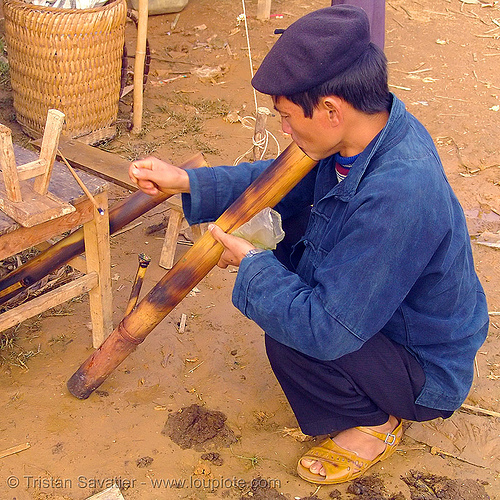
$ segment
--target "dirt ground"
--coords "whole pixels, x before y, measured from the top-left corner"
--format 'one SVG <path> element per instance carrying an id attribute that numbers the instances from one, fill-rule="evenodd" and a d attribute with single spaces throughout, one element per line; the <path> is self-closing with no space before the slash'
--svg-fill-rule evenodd
<path id="1" fill-rule="evenodd" d="M 87 400 L 77 400 L 68 393 L 65 382 L 92 352 L 87 297 L 27 321 L 2 338 L 0 377 L 0 451 L 28 442 L 30 449 L 0 459 L 0 500 L 83 500 L 117 482 L 125 500 L 246 498 L 447 499 L 500 499 L 500 420 L 490 415 L 460 411 L 450 421 L 410 427 L 396 454 L 370 471 L 371 489 L 362 484 L 316 487 L 299 479 L 295 471 L 298 457 L 311 445 L 293 431 L 298 425 L 271 371 L 264 352 L 263 332 L 232 306 L 230 296 L 236 270 L 214 269 Z M 500 39 L 500 4 L 495 0 L 391 0 L 386 3 L 386 52 L 389 62 L 391 89 L 429 129 L 442 158 L 447 175 L 468 216 L 477 270 L 488 297 L 489 311 L 500 312 L 500 282 L 499 249 L 479 244 L 485 233 L 498 242 L 500 226 Z M 182 13 L 149 17 L 148 38 L 153 58 L 145 91 L 143 134 L 133 137 L 128 131 L 132 95 L 125 96 L 120 104 L 118 136 L 101 147 L 132 160 L 150 153 L 177 163 L 202 150 L 210 164 L 231 164 L 252 147 L 253 121 L 244 118 L 255 113 L 255 98 L 250 85 L 250 70 L 242 4 L 235 0 L 191 0 Z M 141 251 L 152 257 L 142 291 L 147 291 L 166 273 L 158 264 L 164 233 L 147 231 L 168 217 L 168 207 L 161 205 L 136 221 L 141 224 L 111 238 L 114 326 L 122 319 Z M 273 0 L 270 21 L 256 21 L 256 0 L 246 3 L 252 61 L 254 70 L 275 41 L 274 28 L 284 28 L 303 14 L 328 5 L 328 1 Z M 500 413 L 500 319 L 493 316 L 488 338 L 477 357 L 476 379 L 466 404 Z M 29 143 L 16 122 L 8 82 L 0 86 L 0 121 L 12 129 L 16 142 Z M 270 116 L 267 126 L 282 148 L 290 141 L 281 133 L 278 117 Z M 134 54 L 136 27 L 127 23 L 128 54 Z M 129 195 L 124 189 L 110 185 L 111 203 Z M 271 137 L 265 156 L 274 156 L 278 148 Z M 272 107 L 267 97 L 257 95 L 258 105 Z M 178 332 L 182 313 L 187 317 L 185 333 Z M 177 258 L 189 247 L 178 244 Z"/>

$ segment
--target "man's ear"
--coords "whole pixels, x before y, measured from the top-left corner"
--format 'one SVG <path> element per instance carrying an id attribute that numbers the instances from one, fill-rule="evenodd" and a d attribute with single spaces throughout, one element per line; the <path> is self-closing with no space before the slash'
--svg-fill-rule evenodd
<path id="1" fill-rule="evenodd" d="M 333 126 L 336 126 L 340 124 L 342 120 L 342 111 L 341 100 L 334 96 L 328 96 L 321 98 L 320 105 L 324 110 L 328 112 L 328 116 L 330 121 Z"/>

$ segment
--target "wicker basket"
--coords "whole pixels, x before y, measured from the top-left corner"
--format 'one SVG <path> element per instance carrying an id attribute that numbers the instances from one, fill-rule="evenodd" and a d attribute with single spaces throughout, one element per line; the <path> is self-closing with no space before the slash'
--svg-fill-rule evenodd
<path id="1" fill-rule="evenodd" d="M 93 144 L 112 137 L 116 134 L 116 121 L 118 110 L 124 37 L 127 8 L 125 0 L 115 0 L 105 6 L 91 9 L 63 9 L 36 6 L 17 0 L 4 0 L 5 29 L 16 118 L 25 133 L 36 138 L 42 136 L 48 109 L 55 108 L 66 114 L 65 135 Z"/>

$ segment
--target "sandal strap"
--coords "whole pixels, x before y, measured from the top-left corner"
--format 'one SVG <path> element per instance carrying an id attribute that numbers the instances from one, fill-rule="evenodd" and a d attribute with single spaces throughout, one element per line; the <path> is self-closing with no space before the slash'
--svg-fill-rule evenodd
<path id="1" fill-rule="evenodd" d="M 388 433 L 382 433 L 374 430 L 368 427 L 359 426 L 355 428 L 365 433 L 375 437 L 379 439 L 389 446 L 393 446 L 397 444 L 398 440 L 398 436 L 402 423 L 401 421 L 392 432 Z"/>
<path id="2" fill-rule="evenodd" d="M 370 461 L 360 457 L 354 452 L 345 449 L 336 444 L 331 438 L 327 438 L 318 445 L 311 448 L 300 458 L 302 458 L 319 461 L 323 463 L 327 462 L 337 466 L 343 463 L 347 464 L 350 461 L 360 468 L 365 466 Z"/>
<path id="3" fill-rule="evenodd" d="M 332 472 L 340 467 L 349 468 L 351 464 L 360 469 L 364 469 L 370 466 L 372 461 L 360 457 L 355 453 L 341 447 L 334 442 L 331 438 L 327 438 L 326 440 L 308 450 L 301 458 L 301 459 L 315 460 L 321 462 L 326 471 L 331 473 Z M 327 478 L 329 475 L 327 472 Z"/>

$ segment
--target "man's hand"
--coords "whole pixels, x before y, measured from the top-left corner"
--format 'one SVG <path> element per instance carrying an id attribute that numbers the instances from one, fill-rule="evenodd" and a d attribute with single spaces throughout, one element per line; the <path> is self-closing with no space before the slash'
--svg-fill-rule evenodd
<path id="1" fill-rule="evenodd" d="M 189 178 L 186 171 L 154 157 L 148 157 L 142 160 L 137 160 L 132 163 L 129 168 L 129 177 L 144 193 L 154 196 L 161 192 L 171 195 L 179 193 L 187 193 L 190 191 Z"/>
<path id="2" fill-rule="evenodd" d="M 219 227 L 214 224 L 210 224 L 208 228 L 215 240 L 222 244 L 225 248 L 223 253 L 217 264 L 220 268 L 227 268 L 228 265 L 239 266 L 241 261 L 249 250 L 256 247 L 250 243 L 245 239 L 228 234 L 222 231 Z"/>

